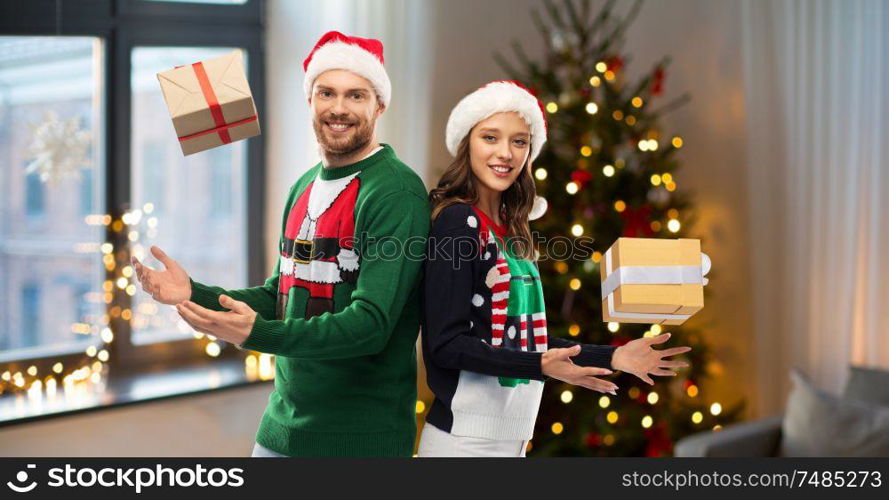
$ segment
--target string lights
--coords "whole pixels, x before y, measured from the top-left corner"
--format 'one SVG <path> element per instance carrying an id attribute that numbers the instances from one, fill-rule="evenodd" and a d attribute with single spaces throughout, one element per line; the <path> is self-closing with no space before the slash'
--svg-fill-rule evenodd
<path id="1" fill-rule="evenodd" d="M 74 250 L 80 253 L 99 253 L 106 272 L 98 297 L 106 309 L 93 324 L 78 321 L 71 324 L 71 332 L 90 340 L 79 358 L 72 361 L 67 356 L 64 361 L 41 360 L 40 365 L 52 366 L 48 373 L 40 373 L 36 364 L 24 369 L 0 368 L 0 394 L 25 393 L 30 404 L 41 405 L 45 401 L 58 402 L 59 396 L 75 406 L 90 398 L 95 399 L 104 389 L 109 375 L 108 362 L 112 354 L 116 337 L 115 329 L 124 324 L 132 331 L 150 326 L 160 313 L 158 303 L 146 301 L 139 304 L 135 311 L 128 306 L 138 290 L 134 270 L 130 263 L 131 253 L 141 260 L 145 254 L 145 249 L 139 242 L 143 236 L 154 238 L 157 234 L 158 220 L 153 214 L 155 206 L 148 202 L 143 207 L 124 212 L 119 219 L 107 214 L 89 214 L 83 219 L 87 225 L 104 227 L 113 240 L 125 242 L 119 247 L 112 240 L 98 244 L 78 244 Z M 249 353 L 244 360 L 245 377 L 249 380 L 269 380 L 274 378 L 274 356 L 263 353 Z M 202 351 L 213 359 L 221 354 L 223 346 L 214 336 L 208 334 Z M 205 339 L 204 334 L 192 331 L 195 339 Z M 191 330 L 183 321 L 179 326 Z"/>

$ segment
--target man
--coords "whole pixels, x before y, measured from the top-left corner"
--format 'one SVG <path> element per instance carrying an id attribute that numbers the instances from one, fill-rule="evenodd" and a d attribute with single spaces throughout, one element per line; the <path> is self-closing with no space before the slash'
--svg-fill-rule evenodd
<path id="1" fill-rule="evenodd" d="M 322 159 L 292 186 L 285 209 L 278 265 L 263 286 L 237 290 L 226 290 L 192 281 L 182 267 L 156 247 L 150 249 L 166 270 L 150 270 L 134 259 L 134 266 L 143 289 L 161 303 L 175 305 L 182 318 L 198 331 L 210 334 L 243 348 L 276 355 L 276 383 L 256 436 L 258 454 L 297 456 L 411 456 L 416 432 L 416 342 L 420 319 L 418 290 L 423 252 L 429 227 L 429 210 L 424 186 L 419 177 L 396 157 L 390 145 L 377 143 L 374 124 L 390 102 L 391 88 L 384 66 L 381 42 L 331 32 L 324 35 L 304 62 L 304 88 L 313 116 L 313 124 Z"/>

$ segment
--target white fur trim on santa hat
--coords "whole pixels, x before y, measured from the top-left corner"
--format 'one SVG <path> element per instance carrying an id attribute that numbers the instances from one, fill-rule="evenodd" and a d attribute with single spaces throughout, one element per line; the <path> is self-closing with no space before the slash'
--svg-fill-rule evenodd
<path id="1" fill-rule="evenodd" d="M 318 48 L 314 53 L 307 67 L 304 82 L 304 90 L 307 98 L 311 98 L 313 85 L 316 78 L 326 71 L 336 69 L 347 70 L 365 78 L 370 81 L 383 105 L 388 107 L 391 97 L 391 84 L 387 73 L 383 65 L 376 56 L 356 45 L 335 41 L 326 44 Z"/>
<path id="2" fill-rule="evenodd" d="M 476 124 L 496 113 L 513 111 L 518 113 L 531 128 L 531 144 L 530 161 L 535 160 L 547 138 L 545 119 L 537 98 L 526 90 L 511 82 L 497 81 L 488 84 L 464 97 L 451 112 L 446 128 L 446 145 L 452 156 L 456 156 L 459 144 Z"/>
<path id="3" fill-rule="evenodd" d="M 545 213 L 548 207 L 548 203 L 546 199 L 538 195 L 536 195 L 531 209 L 529 213 L 528 219 L 532 221 L 541 218 Z"/>

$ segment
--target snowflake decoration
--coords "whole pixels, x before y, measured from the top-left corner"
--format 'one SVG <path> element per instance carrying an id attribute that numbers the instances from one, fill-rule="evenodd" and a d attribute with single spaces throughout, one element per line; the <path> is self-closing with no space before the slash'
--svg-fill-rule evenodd
<path id="1" fill-rule="evenodd" d="M 38 173 L 42 182 L 55 182 L 65 177 L 80 177 L 79 170 L 90 165 L 91 161 L 88 155 L 91 139 L 91 132 L 80 127 L 80 118 L 76 117 L 62 121 L 55 112 L 50 111 L 45 114 L 43 123 L 32 126 L 33 138 L 28 150 L 28 156 L 31 160 L 26 168 L 26 174 Z"/>

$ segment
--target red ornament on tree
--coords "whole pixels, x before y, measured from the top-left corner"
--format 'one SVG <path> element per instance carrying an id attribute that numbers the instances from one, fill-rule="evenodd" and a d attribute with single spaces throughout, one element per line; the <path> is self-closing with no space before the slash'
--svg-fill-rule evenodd
<path id="1" fill-rule="evenodd" d="M 592 180 L 592 174 L 587 171 L 583 170 L 576 170 L 571 173 L 571 178 L 574 183 L 577 184 L 579 189 L 583 189 L 587 183 Z"/>
<path id="2" fill-rule="evenodd" d="M 663 91 L 663 83 L 665 76 L 665 72 L 662 67 L 658 67 L 655 72 L 653 82 L 651 88 L 651 95 L 661 95 Z"/>
<path id="3" fill-rule="evenodd" d="M 601 443 L 601 437 L 598 433 L 590 432 L 585 436 L 585 442 L 586 446 L 591 447 L 598 447 Z"/>
<path id="4" fill-rule="evenodd" d="M 651 228 L 650 222 L 651 205 L 644 205 L 637 209 L 628 207 L 620 214 L 624 222 L 622 236 L 627 237 L 651 237 L 654 233 Z"/>
<path id="5" fill-rule="evenodd" d="M 644 435 L 646 439 L 646 446 L 645 453 L 647 457 L 656 457 L 669 456 L 672 450 L 673 444 L 669 438 L 664 424 L 660 423 L 657 425 L 644 431 Z"/>
<path id="6" fill-rule="evenodd" d="M 617 71 L 623 67 L 624 63 L 623 59 L 619 56 L 613 56 L 606 59 L 605 64 L 606 62 L 606 69 L 612 71 Z"/>

